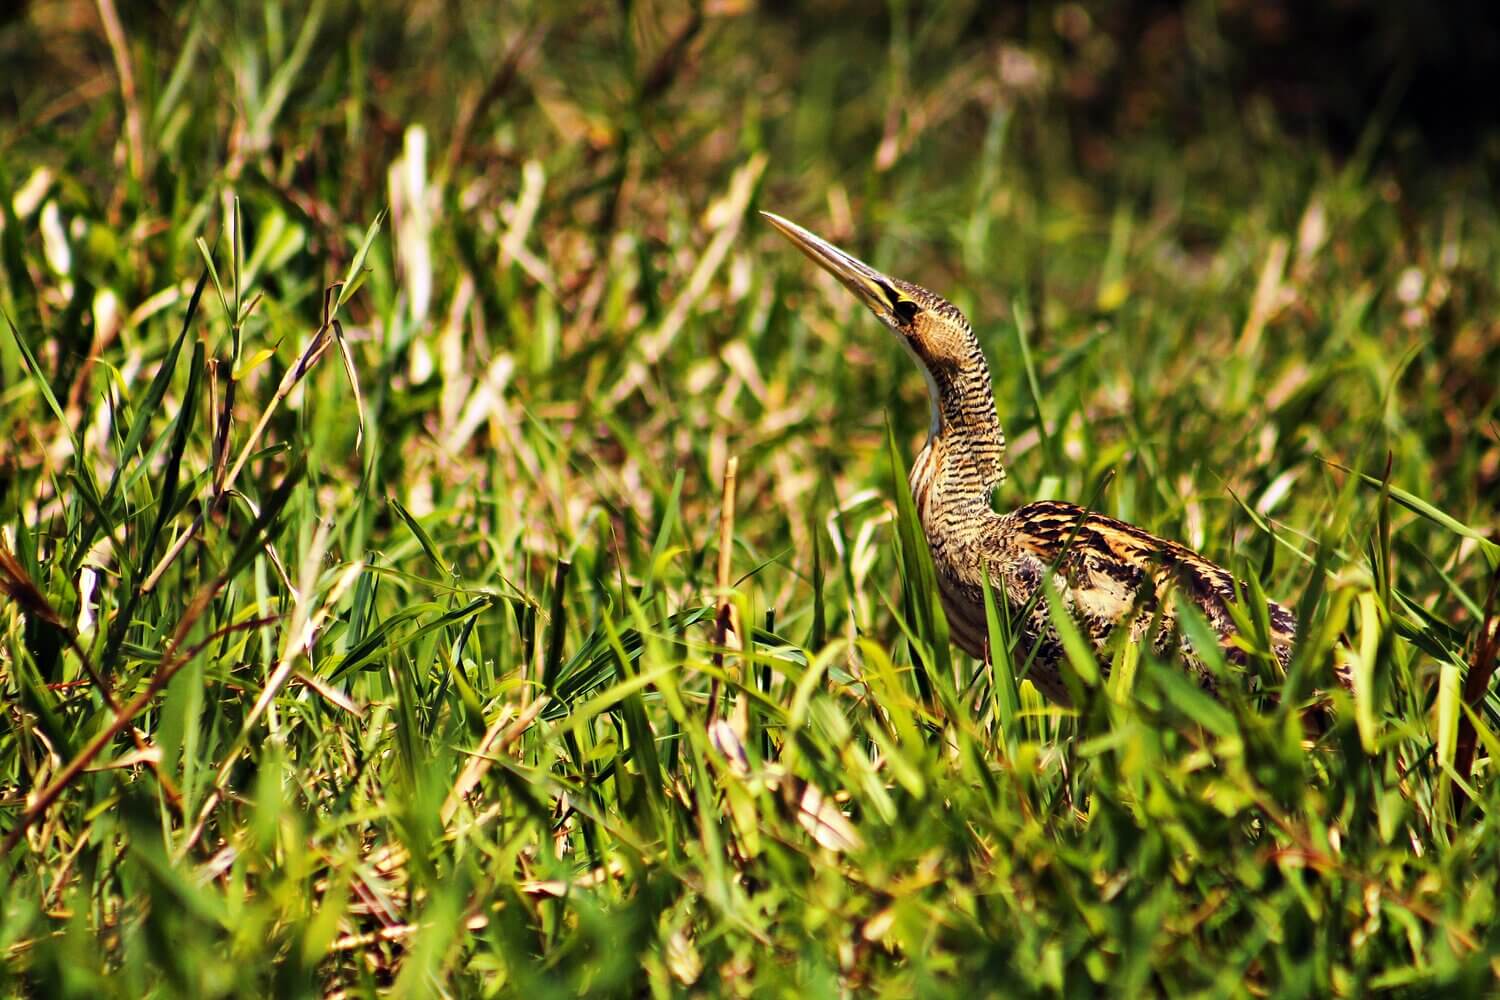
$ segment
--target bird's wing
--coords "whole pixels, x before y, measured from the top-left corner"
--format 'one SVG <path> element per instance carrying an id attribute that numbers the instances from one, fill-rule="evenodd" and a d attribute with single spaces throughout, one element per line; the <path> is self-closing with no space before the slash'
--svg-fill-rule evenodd
<path id="1" fill-rule="evenodd" d="M 1178 587 L 1226 640 L 1236 631 L 1228 607 L 1236 601 L 1236 582 L 1227 571 L 1183 545 L 1159 538 L 1128 523 L 1061 502 L 1040 500 L 1011 512 L 1012 544 L 1044 565 L 1056 567 L 1067 587 L 1076 615 L 1096 640 L 1102 640 L 1121 620 L 1155 611 L 1157 595 Z M 1274 602 L 1267 602 L 1273 640 L 1280 646 L 1291 644 L 1297 623 L 1289 611 Z M 1170 605 L 1163 616 L 1170 620 Z"/>

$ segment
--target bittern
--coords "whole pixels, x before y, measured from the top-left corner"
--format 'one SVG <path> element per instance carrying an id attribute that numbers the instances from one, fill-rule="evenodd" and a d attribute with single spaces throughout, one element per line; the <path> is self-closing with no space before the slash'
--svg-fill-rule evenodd
<path id="1" fill-rule="evenodd" d="M 1005 480 L 1005 439 L 998 416 L 986 357 L 966 317 L 944 298 L 920 286 L 888 276 L 777 214 L 762 213 L 798 249 L 841 282 L 902 341 L 926 377 L 932 416 L 929 437 L 910 468 L 910 490 L 933 560 L 940 597 L 954 642 L 973 657 L 985 657 L 988 637 L 983 597 L 986 574 L 995 594 L 1002 594 L 1016 626 L 1019 663 L 1030 663 L 1027 675 L 1046 697 L 1064 703 L 1070 700 L 1058 666 L 1065 654 L 1043 590 L 1049 576 L 1059 601 L 1104 662 L 1107 645 L 1123 626 L 1132 642 L 1150 641 L 1157 655 L 1181 657 L 1205 687 L 1214 687 L 1214 678 L 1176 627 L 1178 595 L 1190 603 L 1212 627 L 1227 661 L 1244 665 L 1249 644 L 1240 638 L 1232 609 L 1247 594 L 1224 569 L 1185 546 L 1072 503 L 1049 500 L 1031 502 L 1002 515 L 992 508 L 992 496 Z M 1266 602 L 1271 651 L 1285 668 L 1296 631 L 1295 616 L 1279 603 Z"/>

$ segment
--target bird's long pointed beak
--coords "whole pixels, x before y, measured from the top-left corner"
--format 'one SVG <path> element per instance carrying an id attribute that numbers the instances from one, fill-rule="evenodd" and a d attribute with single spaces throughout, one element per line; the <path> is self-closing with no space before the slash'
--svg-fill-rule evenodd
<path id="1" fill-rule="evenodd" d="M 890 278 L 800 226 L 776 214 L 762 211 L 762 215 L 795 246 L 805 255 L 834 276 L 880 317 L 890 316 L 897 294 Z"/>

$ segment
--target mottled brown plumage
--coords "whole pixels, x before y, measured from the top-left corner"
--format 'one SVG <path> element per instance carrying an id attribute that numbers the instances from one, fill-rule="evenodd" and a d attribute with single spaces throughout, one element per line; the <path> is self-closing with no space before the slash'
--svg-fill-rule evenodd
<path id="1" fill-rule="evenodd" d="M 1134 642 L 1152 636 L 1157 653 L 1178 652 L 1206 686 L 1213 682 L 1175 627 L 1176 594 L 1188 600 L 1211 624 L 1228 659 L 1243 664 L 1246 654 L 1229 607 L 1238 599 L 1232 575 L 1185 546 L 1152 535 L 1129 524 L 1062 501 L 1034 501 L 1002 515 L 993 510 L 990 497 L 1005 479 L 1003 434 L 997 414 L 986 358 L 964 315 L 943 298 L 916 285 L 890 278 L 787 220 L 765 212 L 770 222 L 806 255 L 835 276 L 900 337 L 927 377 L 932 410 L 931 436 L 911 467 L 910 486 L 935 565 L 942 601 L 954 642 L 971 655 L 983 658 L 987 641 L 982 590 L 985 573 L 1002 590 L 1019 627 L 1022 658 L 1033 660 L 1027 676 L 1052 700 L 1068 700 L 1057 665 L 1063 653 L 1041 588 L 1049 572 L 1058 594 L 1087 638 L 1101 654 L 1118 628 L 1126 628 Z M 1273 653 L 1285 665 L 1297 627 L 1293 615 L 1278 603 L 1267 602 Z"/>

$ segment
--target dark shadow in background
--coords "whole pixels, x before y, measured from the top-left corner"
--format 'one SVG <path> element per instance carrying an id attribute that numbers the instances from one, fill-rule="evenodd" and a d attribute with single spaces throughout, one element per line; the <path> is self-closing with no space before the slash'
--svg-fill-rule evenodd
<path id="1" fill-rule="evenodd" d="M 1049 49 L 1064 73 L 1064 100 L 1075 123 L 1099 138 L 1123 138 L 1149 122 L 1189 134 L 1201 128 L 1205 79 L 1240 103 L 1258 97 L 1268 99 L 1288 133 L 1325 144 L 1336 156 L 1352 153 L 1372 126 L 1384 141 L 1374 152 L 1381 159 L 1404 144 L 1424 159 L 1451 162 L 1473 156 L 1500 128 L 1500 3 L 1475 0 L 1129 0 L 1123 2 L 1034 0 L 978 4 L 965 33 L 970 39 L 993 38 Z M 877 40 L 889 32 L 889 16 L 883 6 L 854 2 L 811 4 L 789 0 L 767 0 L 761 9 L 774 18 L 796 22 L 804 34 L 862 32 Z M 1114 43 L 1109 59 L 1091 65 L 1086 49 L 1092 32 L 1105 33 Z"/>

